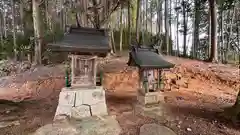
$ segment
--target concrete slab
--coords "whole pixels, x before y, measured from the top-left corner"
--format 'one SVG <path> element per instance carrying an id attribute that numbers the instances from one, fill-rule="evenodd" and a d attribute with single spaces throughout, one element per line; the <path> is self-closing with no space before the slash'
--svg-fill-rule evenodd
<path id="1" fill-rule="evenodd" d="M 71 117 L 79 119 L 82 118 L 86 117 L 90 117 L 91 115 L 90 110 L 90 106 L 82 105 L 81 106 L 73 107 L 71 111 Z"/>
<path id="2" fill-rule="evenodd" d="M 82 91 L 83 95 L 82 93 L 83 104 L 87 104 L 92 105 L 97 104 L 97 103 L 105 101 L 105 91 L 102 89 L 93 89 L 95 90 L 90 90 Z"/>
<path id="3" fill-rule="evenodd" d="M 105 97 L 105 92 L 103 88 L 101 87 L 96 87 L 96 89 L 78 88 L 63 88 L 61 92 L 59 97 L 59 101 L 58 108 L 57 108 L 55 116 L 62 115 L 67 115 L 72 117 L 79 118 L 88 117 L 94 115 L 108 115 Z"/>
<path id="4" fill-rule="evenodd" d="M 72 106 L 64 106 L 58 105 L 57 110 L 56 108 L 55 116 L 62 115 L 64 115 L 71 116 L 71 112 Z"/>
<path id="5" fill-rule="evenodd" d="M 64 106 L 74 106 L 75 104 L 75 93 L 76 95 L 75 91 L 62 91 L 61 93 L 60 91 L 59 100 L 59 105 Z"/>
<path id="6" fill-rule="evenodd" d="M 94 116 L 95 115 L 108 115 L 107 108 L 105 100 L 104 102 L 100 102 L 96 104 L 92 105 L 91 106 L 92 115 Z"/>

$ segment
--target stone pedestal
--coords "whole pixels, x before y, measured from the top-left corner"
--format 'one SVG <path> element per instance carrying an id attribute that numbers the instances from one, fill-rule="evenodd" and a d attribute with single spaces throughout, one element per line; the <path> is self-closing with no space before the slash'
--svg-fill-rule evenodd
<path id="1" fill-rule="evenodd" d="M 79 88 L 63 88 L 59 96 L 59 101 L 58 106 L 56 110 L 55 117 L 54 119 L 62 118 L 60 116 L 64 115 L 75 118 L 80 118 L 92 116 L 97 115 L 108 115 L 105 97 L 105 92 L 102 87 L 96 87 L 95 89 Z"/>
<path id="2" fill-rule="evenodd" d="M 138 102 L 143 105 L 147 105 L 158 104 L 161 102 L 164 102 L 164 97 L 163 92 L 159 91 L 155 92 L 144 93 L 139 90 L 137 98 Z"/>
<path id="3" fill-rule="evenodd" d="M 140 114 L 144 116 L 150 117 L 155 119 L 162 123 L 164 123 L 166 120 L 167 115 L 165 115 L 166 111 L 164 97 L 164 93 L 160 91 L 155 92 L 143 93 L 143 91 L 139 90 L 137 97 L 138 102 L 135 104 L 134 109 L 135 114 Z"/>

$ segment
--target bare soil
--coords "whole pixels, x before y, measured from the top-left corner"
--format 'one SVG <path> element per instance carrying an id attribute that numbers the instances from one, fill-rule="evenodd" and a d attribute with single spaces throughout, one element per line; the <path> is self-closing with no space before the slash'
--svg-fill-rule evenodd
<path id="1" fill-rule="evenodd" d="M 169 127 L 179 135 L 240 135 L 239 127 L 234 126 L 228 121 L 218 115 L 218 112 L 221 112 L 223 107 L 232 105 L 235 101 L 239 86 L 239 68 L 233 66 L 207 63 L 196 61 L 171 57 L 165 57 L 170 61 L 176 64 L 180 67 L 177 72 L 181 74 L 183 78 L 188 78 L 188 88 L 173 88 L 169 91 L 165 92 L 166 96 L 166 102 L 171 112 L 169 115 L 172 120 L 161 122 L 151 118 L 139 115 L 135 115 L 133 109 L 136 102 L 136 91 L 121 90 L 115 91 L 108 91 L 106 95 L 108 110 L 111 115 L 116 115 L 120 125 L 122 128 L 122 135 L 138 135 L 140 126 L 147 123 L 157 123 L 165 125 Z M 0 135 L 25 135 L 33 132 L 38 128 L 46 124 L 51 123 L 57 106 L 59 91 L 55 91 L 51 96 L 46 99 L 35 101 L 31 101 L 19 103 L 0 102 L 0 123 L 8 121 L 16 120 L 20 122 L 20 125 L 14 125 L 0 129 Z M 107 62 L 112 67 L 109 70 L 120 68 L 124 68 L 124 66 L 119 66 L 126 62 L 126 57 L 121 58 L 112 59 Z"/>

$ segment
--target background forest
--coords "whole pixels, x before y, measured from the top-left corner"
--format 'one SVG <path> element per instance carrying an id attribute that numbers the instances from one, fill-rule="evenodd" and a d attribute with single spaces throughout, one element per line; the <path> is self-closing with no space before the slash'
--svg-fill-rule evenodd
<path id="1" fill-rule="evenodd" d="M 132 44 L 143 44 L 147 45 L 154 44 L 161 46 L 161 52 L 165 54 L 179 56 L 225 63 L 235 63 L 239 62 L 240 40 L 240 2 L 236 0 L 147 0 L 58 0 L 1 0 L 0 5 L 0 59 L 28 60 L 40 65 L 44 57 L 45 47 L 48 42 L 52 42 L 61 39 L 68 26 L 75 25 L 82 27 L 109 28 L 109 33 L 112 53 L 126 49 Z"/>

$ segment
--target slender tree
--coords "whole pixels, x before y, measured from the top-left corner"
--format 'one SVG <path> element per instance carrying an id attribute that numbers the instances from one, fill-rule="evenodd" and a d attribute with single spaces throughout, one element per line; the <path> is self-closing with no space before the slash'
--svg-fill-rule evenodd
<path id="1" fill-rule="evenodd" d="M 169 55 L 169 21 L 168 6 L 168 0 L 165 0 L 165 35 L 166 49 L 166 54 Z"/>
<path id="2" fill-rule="evenodd" d="M 34 28 L 35 45 L 35 56 L 34 60 L 35 64 L 42 64 L 42 56 L 43 42 L 43 38 L 42 34 L 43 34 L 41 26 L 41 21 L 40 6 L 39 8 L 40 4 L 40 1 L 38 0 L 32 0 L 32 12 Z"/>
<path id="3" fill-rule="evenodd" d="M 140 10 L 141 4 L 141 0 L 137 0 L 137 9 L 136 22 L 136 37 L 137 43 L 140 43 L 140 34 L 139 36 L 140 32 L 139 34 L 140 19 Z"/>
<path id="4" fill-rule="evenodd" d="M 194 24 L 194 41 L 192 47 L 193 45 L 192 54 L 193 58 L 196 58 L 197 56 L 197 49 L 199 46 L 199 33 L 200 17 L 200 0 L 194 0 L 195 7 L 195 11 Z"/>
<path id="5" fill-rule="evenodd" d="M 128 3 L 128 43 L 130 46 L 131 42 L 131 32 L 132 34 L 131 29 L 132 24 L 131 19 L 131 1 L 129 0 Z"/>
<path id="6" fill-rule="evenodd" d="M 16 5 L 15 0 L 11 0 L 11 4 L 12 18 L 12 28 L 13 38 L 14 52 L 14 58 L 17 60 L 19 60 L 18 51 L 17 40 L 16 37 L 17 39 L 16 34 L 16 25 L 15 18 L 16 16 L 15 3 Z"/>
<path id="7" fill-rule="evenodd" d="M 187 2 L 184 0 L 182 1 L 183 13 L 183 56 L 186 57 L 187 55 L 187 8 L 186 10 L 187 6 Z"/>
<path id="8" fill-rule="evenodd" d="M 119 21 L 120 25 L 120 41 L 119 45 L 120 49 L 119 47 L 120 54 L 122 52 L 123 38 L 123 8 L 121 5 L 120 16 L 120 23 Z"/>
<path id="9" fill-rule="evenodd" d="M 217 28 L 216 24 L 217 25 L 216 4 L 216 0 L 209 0 L 209 5 L 211 17 L 211 51 L 209 61 L 216 62 L 218 62 L 218 55 L 217 40 Z"/>

